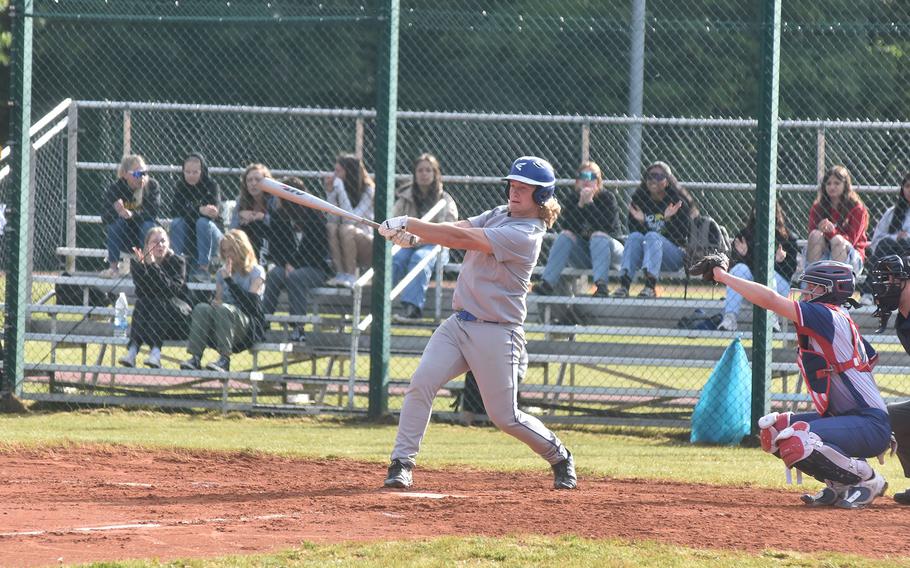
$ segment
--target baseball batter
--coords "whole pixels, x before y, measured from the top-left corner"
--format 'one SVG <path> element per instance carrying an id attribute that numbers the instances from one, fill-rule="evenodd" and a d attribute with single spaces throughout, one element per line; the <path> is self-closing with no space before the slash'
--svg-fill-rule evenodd
<path id="1" fill-rule="evenodd" d="M 524 442 L 552 466 L 555 489 L 574 489 L 577 484 L 573 457 L 556 435 L 537 419 L 519 410 L 517 403 L 517 387 L 526 345 L 523 326 L 527 311 L 526 302 L 532 270 L 537 261 L 545 231 L 558 217 L 560 206 L 554 198 L 555 176 L 552 166 L 540 157 L 526 156 L 515 160 L 506 179 L 508 203 L 466 220 L 446 223 L 430 223 L 407 217 L 394 217 L 383 222 L 379 233 L 401 246 L 418 246 L 424 242 L 467 251 L 453 297 L 454 314 L 441 324 L 429 341 L 405 395 L 385 487 L 409 488 L 421 441 L 429 424 L 433 401 L 439 389 L 452 379 L 471 370 L 475 377 L 488 415 L 497 427 Z"/>

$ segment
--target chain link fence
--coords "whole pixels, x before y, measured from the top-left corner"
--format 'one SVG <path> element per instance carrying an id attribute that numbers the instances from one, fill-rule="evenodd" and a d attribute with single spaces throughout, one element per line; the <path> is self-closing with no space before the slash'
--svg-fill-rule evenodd
<path id="1" fill-rule="evenodd" d="M 371 173 L 375 165 L 375 88 L 380 15 L 373 4 L 341 2 L 302 5 L 279 2 L 36 2 L 33 89 L 35 120 L 69 96 L 67 129 L 54 134 L 36 156 L 32 300 L 24 397 L 42 400 L 298 412 L 366 410 L 369 368 L 369 256 L 347 268 L 329 244 L 324 220 L 242 198 L 247 165 L 261 163 L 277 178 L 297 177 L 305 191 L 325 197 L 339 154 L 350 154 Z M 757 8 L 746 2 L 561 3 L 557 8 L 538 0 L 505 4 L 405 2 L 401 5 L 396 185 L 410 184 L 417 156 L 428 152 L 439 158 L 444 184 L 462 219 L 503 203 L 501 178 L 516 155 L 539 154 L 555 163 L 563 205 L 574 199 L 576 169 L 591 159 L 603 169 L 604 189 L 616 196 L 620 226 L 613 238 L 629 245 L 628 204 L 649 163 L 666 162 L 699 209 L 736 236 L 754 208 L 758 57 Z M 581 259 L 560 273 L 553 294 L 530 294 L 527 327 L 529 364 L 521 386 L 520 404 L 553 421 L 623 423 L 688 427 L 707 386 L 750 373 L 729 332 L 714 329 L 727 307 L 725 290 L 690 280 L 679 266 L 662 269 L 654 297 L 637 297 L 644 283 L 638 277 L 627 298 L 597 297 L 592 268 Z M 910 157 L 905 134 L 906 104 L 900 63 L 910 23 L 892 4 L 836 2 L 825 10 L 787 4 L 783 14 L 778 178 L 780 203 L 795 239 L 806 239 L 808 211 L 823 171 L 834 163 L 848 166 L 874 225 L 894 202 Z M 175 242 L 174 221 L 188 202 L 177 186 L 193 176 L 183 158 L 200 151 L 222 196 L 211 219 L 221 235 L 243 223 L 265 271 L 318 265 L 277 299 L 253 348 L 230 353 L 230 369 L 219 358 L 215 316 L 182 313 L 165 316 L 160 360 L 145 341 L 137 356 L 129 351 L 132 336 L 114 331 L 119 293 L 124 292 L 133 326 L 142 286 L 108 250 L 110 226 L 121 216 L 107 193 L 126 153 L 143 156 L 120 175 L 128 188 L 132 173 L 146 170 L 161 190 L 155 218 Z M 442 263 L 426 257 L 426 270 L 412 270 L 416 285 L 393 300 L 390 406 L 395 410 L 434 325 L 451 314 L 451 298 L 462 255 L 451 250 Z M 184 254 L 186 285 L 173 294 L 191 309 L 214 298 L 227 253 L 206 239 L 208 214 L 199 209 Z M 792 325 L 775 338 L 772 404 L 777 408 L 803 408 L 810 404 L 793 362 Z M 880 381 L 889 396 L 907 395 L 897 378 L 906 371 L 897 343 L 882 337 L 885 365 Z M 436 408 L 481 414 L 463 377 L 455 377 Z M 201 317 L 210 317 L 203 357 L 190 369 L 187 341 Z M 251 329 L 239 307 L 217 329 L 243 335 Z M 546 239 L 534 280 L 538 287 L 561 226 Z M 738 335 L 749 353 L 751 310 L 739 311 Z M 613 293 L 623 285 L 617 253 L 606 283 Z M 748 384 L 729 380 L 732 400 L 749 401 Z M 256 233 L 260 215 L 285 232 Z M 356 253 L 365 232 L 339 239 Z M 868 306 L 856 312 L 864 330 L 873 327 Z M 281 274 L 269 271 L 264 290 L 280 288 Z M 359 279 L 351 288 L 339 276 L 348 269 Z M 133 237 L 119 251 L 148 244 Z M 729 371 L 710 376 L 721 360 Z"/>

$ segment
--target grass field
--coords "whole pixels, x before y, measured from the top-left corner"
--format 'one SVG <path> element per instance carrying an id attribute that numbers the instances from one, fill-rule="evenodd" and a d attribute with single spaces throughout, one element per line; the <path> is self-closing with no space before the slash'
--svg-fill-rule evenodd
<path id="1" fill-rule="evenodd" d="M 4 432 L 0 454 L 25 446 L 112 444 L 147 447 L 204 449 L 214 451 L 249 451 L 301 457 L 337 457 L 376 462 L 377 480 L 381 478 L 395 434 L 395 425 L 326 418 L 251 418 L 240 415 L 200 414 L 167 414 L 143 411 L 97 410 L 62 413 L 37 413 L 29 415 L 0 415 L 0 432 Z M 503 539 L 449 537 L 429 540 L 318 545 L 305 544 L 278 554 L 235 557 L 212 560 L 186 559 L 163 566 L 300 566 L 332 564 L 366 566 L 683 566 L 906 566 L 908 561 L 877 561 L 843 556 L 803 555 L 770 551 L 757 555 L 687 549 L 648 542 L 594 541 L 571 537 L 556 538 L 517 535 Z M 782 464 L 755 448 L 692 446 L 679 432 L 598 427 L 559 428 L 559 434 L 577 457 L 581 478 L 604 476 L 650 480 L 675 480 L 713 484 L 785 488 Z M 454 464 L 492 470 L 543 470 L 545 466 L 524 445 L 494 429 L 432 424 L 422 447 L 421 466 L 436 467 Z M 895 489 L 904 488 L 896 459 L 889 460 L 882 470 Z M 157 562 L 129 561 L 118 566 L 157 566 Z"/>

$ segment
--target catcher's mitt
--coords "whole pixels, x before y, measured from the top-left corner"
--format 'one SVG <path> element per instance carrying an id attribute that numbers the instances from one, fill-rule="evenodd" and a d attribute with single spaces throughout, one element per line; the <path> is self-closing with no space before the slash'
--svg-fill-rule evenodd
<path id="1" fill-rule="evenodd" d="M 729 265 L 729 260 L 726 254 L 719 252 L 709 254 L 703 257 L 692 264 L 689 269 L 689 274 L 696 276 L 701 275 L 704 281 L 714 282 L 714 278 L 713 271 L 714 267 L 719 267 L 727 272 Z"/>

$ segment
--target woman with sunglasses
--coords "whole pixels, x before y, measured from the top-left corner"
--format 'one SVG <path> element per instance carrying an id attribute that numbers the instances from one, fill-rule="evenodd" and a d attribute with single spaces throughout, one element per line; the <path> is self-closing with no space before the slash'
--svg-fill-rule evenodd
<path id="1" fill-rule="evenodd" d="M 613 293 L 613 297 L 622 298 L 629 296 L 629 288 L 639 270 L 643 269 L 644 287 L 638 295 L 641 299 L 657 297 L 656 286 L 662 269 L 673 271 L 683 268 L 684 248 L 688 236 L 690 202 L 687 193 L 679 185 L 670 168 L 666 163 L 658 161 L 653 163 L 646 169 L 642 180 L 632 197 L 629 209 L 628 225 L 630 233 L 626 241 L 622 262 L 620 288 Z"/>
<path id="2" fill-rule="evenodd" d="M 561 230 L 549 252 L 547 263 L 541 280 L 533 291 L 542 295 L 553 294 L 562 272 L 570 261 L 575 266 L 592 269 L 595 288 L 593 297 L 607 297 L 609 293 L 607 283 L 613 259 L 622 256 L 623 246 L 613 235 L 619 234 L 619 219 L 616 197 L 612 192 L 603 190 L 603 175 L 600 166 L 592 161 L 585 161 L 578 167 L 573 193 L 559 200 L 565 206 L 558 222 Z"/>
<path id="3" fill-rule="evenodd" d="M 118 179 L 108 187 L 105 198 L 105 206 L 102 212 L 102 221 L 106 227 L 109 268 L 101 272 L 100 277 L 111 278 L 129 273 L 128 259 L 121 262 L 121 252 L 128 256 L 132 248 L 143 246 L 144 237 L 152 227 L 156 226 L 161 204 L 160 191 L 158 182 L 150 178 L 145 160 L 139 155 L 132 154 L 124 156 L 118 170 Z"/>

